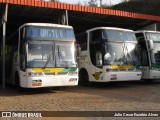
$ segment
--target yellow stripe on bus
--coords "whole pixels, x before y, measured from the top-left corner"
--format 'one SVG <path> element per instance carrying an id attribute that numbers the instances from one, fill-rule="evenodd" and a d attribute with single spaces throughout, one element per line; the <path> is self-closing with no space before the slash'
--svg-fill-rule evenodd
<path id="1" fill-rule="evenodd" d="M 64 70 L 64 68 L 44 68 L 46 69 L 40 68 L 33 68 L 31 69 L 35 72 L 60 72 Z"/>
<path id="2" fill-rule="evenodd" d="M 127 69 L 132 68 L 132 65 L 127 64 L 121 65 L 113 65 L 115 64 L 111 65 L 111 68 L 114 69 Z"/>

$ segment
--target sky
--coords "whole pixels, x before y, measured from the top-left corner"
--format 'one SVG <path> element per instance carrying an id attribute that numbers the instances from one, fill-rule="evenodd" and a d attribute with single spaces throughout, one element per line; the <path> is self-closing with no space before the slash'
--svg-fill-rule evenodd
<path id="1" fill-rule="evenodd" d="M 79 1 L 83 4 L 85 1 L 88 2 L 90 0 L 58 0 L 61 2 L 73 4 L 77 4 Z M 116 4 L 117 4 L 121 2 L 123 0 L 102 0 L 102 4 L 109 4 L 107 5 L 113 4 L 111 5 Z M 98 3 L 100 0 L 97 0 Z"/>

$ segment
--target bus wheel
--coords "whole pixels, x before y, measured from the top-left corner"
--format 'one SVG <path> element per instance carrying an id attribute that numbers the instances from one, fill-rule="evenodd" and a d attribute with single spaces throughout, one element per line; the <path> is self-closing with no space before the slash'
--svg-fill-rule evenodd
<path id="1" fill-rule="evenodd" d="M 89 86 L 90 85 L 89 81 L 89 77 L 87 71 L 85 70 L 81 70 L 79 74 L 79 85 L 85 86 Z"/>
<path id="2" fill-rule="evenodd" d="M 16 72 L 15 78 L 16 84 L 15 82 L 16 88 L 19 92 L 23 92 L 24 90 L 25 89 L 20 86 L 20 80 L 18 74 Z"/>

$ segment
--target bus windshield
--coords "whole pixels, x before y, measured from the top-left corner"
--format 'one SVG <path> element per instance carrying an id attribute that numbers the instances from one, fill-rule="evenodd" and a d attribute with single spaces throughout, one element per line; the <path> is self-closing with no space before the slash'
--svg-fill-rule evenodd
<path id="1" fill-rule="evenodd" d="M 159 41 L 160 43 L 160 33 L 156 33 L 152 32 L 154 33 L 150 32 L 146 32 L 147 39 L 155 41 Z"/>
<path id="2" fill-rule="evenodd" d="M 136 41 L 136 37 L 134 33 L 134 32 L 125 31 L 111 30 L 103 30 L 102 35 L 102 39 L 112 40 L 116 41 L 114 40 L 123 41 L 125 40 L 126 41 Z"/>
<path id="3" fill-rule="evenodd" d="M 154 42 L 153 55 L 154 58 L 152 59 L 152 63 L 155 64 L 159 65 L 157 66 L 160 67 L 160 46 L 159 48 L 160 44 L 159 42 Z M 151 57 L 152 57 L 152 56 L 151 55 Z M 155 67 L 156 67 L 156 66 L 155 65 Z"/>
<path id="4" fill-rule="evenodd" d="M 74 43 L 72 42 L 29 42 L 28 45 L 28 49 L 27 66 L 29 68 L 34 68 L 36 67 L 41 68 L 48 67 L 46 68 L 57 67 L 76 67 L 74 49 Z"/>
<path id="5" fill-rule="evenodd" d="M 104 65 L 118 64 L 119 65 L 126 64 L 130 64 L 134 66 L 139 66 L 138 51 L 138 50 L 135 43 L 130 43 L 114 42 L 109 42 L 105 43 L 105 48 L 104 61 Z"/>
<path id="6" fill-rule="evenodd" d="M 152 53 L 154 55 L 151 55 L 152 60 L 152 64 L 155 64 L 154 67 L 160 67 L 160 46 L 159 48 L 160 44 L 160 33 L 148 32 L 146 33 L 147 39 L 152 40 L 153 40 L 154 46 Z"/>

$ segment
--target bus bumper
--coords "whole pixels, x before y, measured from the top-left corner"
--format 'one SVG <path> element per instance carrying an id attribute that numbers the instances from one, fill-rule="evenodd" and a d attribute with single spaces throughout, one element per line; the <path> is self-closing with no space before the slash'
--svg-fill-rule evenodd
<path id="1" fill-rule="evenodd" d="M 64 86 L 74 86 L 78 85 L 78 76 L 54 76 L 50 77 L 28 77 L 27 80 L 26 85 L 27 83 L 26 88 L 34 88 L 45 87 L 49 87 Z"/>
<path id="2" fill-rule="evenodd" d="M 132 71 L 119 72 L 121 71 L 117 72 L 109 72 L 105 73 L 104 71 L 102 78 L 102 79 L 96 81 L 99 82 L 106 82 L 121 81 L 136 81 L 141 80 L 142 73 L 139 71 L 130 72 Z M 103 77 L 104 75 L 104 79 Z"/>
<path id="3" fill-rule="evenodd" d="M 155 80 L 159 79 L 160 81 L 160 71 L 158 70 L 149 70 L 148 77 L 145 76 L 144 78 L 147 79 L 157 79 Z M 143 77 L 142 76 L 142 78 L 143 78 Z"/>

